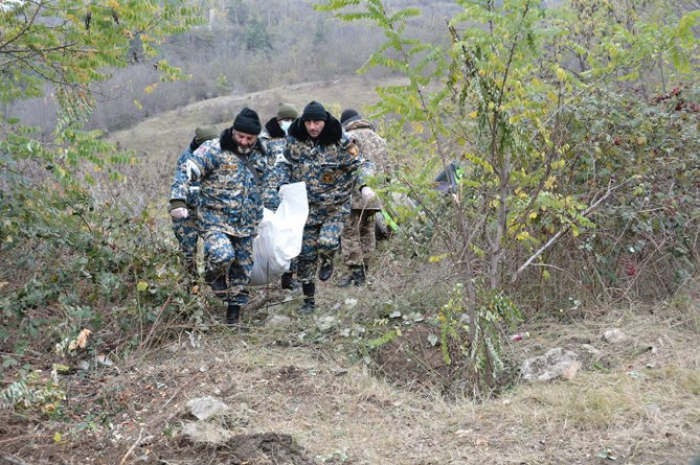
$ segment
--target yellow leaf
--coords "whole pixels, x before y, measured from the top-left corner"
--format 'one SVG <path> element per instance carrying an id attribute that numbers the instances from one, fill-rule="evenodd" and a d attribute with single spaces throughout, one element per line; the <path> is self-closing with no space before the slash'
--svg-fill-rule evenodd
<path id="1" fill-rule="evenodd" d="M 556 182 L 556 176 L 550 176 L 546 181 L 544 184 L 544 188 L 548 190 L 551 190 L 554 186 Z"/>
<path id="2" fill-rule="evenodd" d="M 516 239 L 522 241 L 527 240 L 530 236 L 529 232 L 527 231 L 523 231 L 516 236 Z"/>
<path id="3" fill-rule="evenodd" d="M 424 130 L 424 127 L 422 123 L 418 122 L 413 122 L 413 127 L 415 135 L 416 134 L 422 134 Z"/>
<path id="4" fill-rule="evenodd" d="M 550 277 L 550 272 L 549 274 L 548 270 L 543 270 L 542 275 L 542 277 L 546 280 L 548 280 Z"/>
<path id="5" fill-rule="evenodd" d="M 476 118 L 478 116 L 478 112 L 476 111 L 474 111 L 469 114 L 469 116 L 472 118 Z M 699 126 L 700 128 L 700 125 Z"/>
<path id="6" fill-rule="evenodd" d="M 436 263 L 441 261 L 447 257 L 447 254 L 439 254 L 441 255 L 432 256 L 428 258 L 429 263 Z"/>
<path id="7" fill-rule="evenodd" d="M 53 439 L 55 443 L 59 443 L 60 442 L 62 438 L 62 434 L 59 432 L 55 432 Z"/>
<path id="8" fill-rule="evenodd" d="M 138 283 L 136 288 L 138 292 L 145 292 L 148 288 L 148 283 L 142 281 Z"/>
<path id="9" fill-rule="evenodd" d="M 647 141 L 646 137 L 642 136 L 641 136 L 637 138 L 637 145 L 641 146 L 645 145 Z"/>
<path id="10" fill-rule="evenodd" d="M 537 212 L 531 212 L 529 216 L 531 220 L 532 219 L 536 219 L 538 215 Z"/>
<path id="11" fill-rule="evenodd" d="M 143 108 L 141 104 L 138 100 L 134 100 L 134 104 L 140 111 Z"/>
<path id="12" fill-rule="evenodd" d="M 400 329 L 396 329 L 396 334 L 397 336 L 401 336 L 402 334 L 401 330 Z"/>
<path id="13" fill-rule="evenodd" d="M 566 80 L 566 73 L 564 69 L 560 68 L 558 68 L 556 72 L 558 80 L 563 82 L 564 81 Z"/>

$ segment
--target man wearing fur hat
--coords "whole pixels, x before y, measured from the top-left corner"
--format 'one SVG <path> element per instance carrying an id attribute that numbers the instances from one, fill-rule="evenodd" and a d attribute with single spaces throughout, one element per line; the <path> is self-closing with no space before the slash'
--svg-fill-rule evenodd
<path id="1" fill-rule="evenodd" d="M 196 265 L 196 255 L 197 243 L 200 231 L 197 222 L 197 209 L 199 205 L 199 195 L 200 187 L 199 182 L 195 181 L 190 184 L 185 200 L 188 213 L 186 218 L 172 218 L 172 229 L 179 243 L 180 248 L 185 260 L 185 269 L 191 278 L 196 278 L 197 274 Z M 196 128 L 195 135 L 187 148 L 182 152 L 177 161 L 178 167 L 186 163 L 191 158 L 193 153 L 203 142 L 216 138 L 219 132 L 215 126 L 203 126 Z"/>
<path id="2" fill-rule="evenodd" d="M 290 125 L 285 157 L 288 162 L 281 165 L 283 174 L 281 184 L 302 181 L 306 183 L 309 206 L 309 213 L 304 230 L 302 248 L 298 261 L 298 278 L 302 285 L 304 300 L 300 313 L 312 313 L 315 307 L 316 275 L 320 258 L 319 280 L 327 281 L 333 273 L 333 259 L 339 245 L 339 238 L 351 207 L 350 203 L 352 191 L 359 188 L 360 170 L 363 164 L 362 156 L 353 141 L 344 135 L 339 121 L 334 117 L 317 101 L 311 101 L 304 109 L 301 116 Z M 284 195 L 283 184 L 280 188 L 280 196 Z"/>
<path id="3" fill-rule="evenodd" d="M 279 205 L 279 198 L 277 192 L 276 180 L 283 175 L 281 164 L 288 163 L 284 156 L 284 152 L 286 145 L 287 134 L 292 122 L 299 116 L 298 111 L 293 104 L 284 102 L 279 104 L 276 116 L 271 118 L 265 125 L 263 132 L 260 137 L 265 145 L 268 152 L 268 159 L 270 164 L 275 167 L 275 184 L 270 193 L 271 200 L 270 205 L 265 207 L 275 211 Z M 289 290 L 294 290 L 298 288 L 298 284 L 293 277 L 296 270 L 296 258 L 290 263 L 290 270 L 282 275 L 281 280 L 281 288 Z"/>
<path id="4" fill-rule="evenodd" d="M 360 286 L 365 283 L 371 256 L 376 248 L 375 223 L 375 214 L 382 209 L 378 199 L 374 196 L 371 188 L 366 187 L 371 193 L 366 192 L 361 196 L 359 192 L 353 193 L 352 209 L 341 238 L 342 252 L 345 264 L 350 269 L 350 274 L 338 283 L 338 287 L 344 287 L 351 285 Z M 376 171 L 372 175 L 382 175 L 383 179 L 390 179 L 391 172 L 385 140 L 377 135 L 372 124 L 353 109 L 347 109 L 342 112 L 340 120 L 346 133 L 355 140 L 369 166 L 373 167 Z M 369 202 L 364 199 L 371 198 Z"/>
<path id="5" fill-rule="evenodd" d="M 173 218 L 186 218 L 188 214 L 186 206 L 186 194 L 191 184 L 197 181 L 201 183 L 201 204 L 199 210 L 199 221 L 204 241 L 204 251 L 207 270 L 206 279 L 218 297 L 227 302 L 227 323 L 232 326 L 238 324 L 241 308 L 249 302 L 248 284 L 253 262 L 253 241 L 257 227 L 263 216 L 263 203 L 267 194 L 268 179 L 271 173 L 265 149 L 258 139 L 262 127 L 257 112 L 245 107 L 235 118 L 232 126 L 222 131 L 218 139 L 209 140 L 196 150 L 188 162 L 180 166 L 171 191 L 170 213 Z"/>

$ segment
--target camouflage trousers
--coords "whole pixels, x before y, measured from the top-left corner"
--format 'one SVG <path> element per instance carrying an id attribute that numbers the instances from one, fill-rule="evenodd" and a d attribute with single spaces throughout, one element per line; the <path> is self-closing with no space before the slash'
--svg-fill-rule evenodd
<path id="1" fill-rule="evenodd" d="M 341 238 L 341 250 L 345 265 L 349 267 L 368 267 L 371 255 L 376 248 L 375 221 L 376 210 L 367 210 L 353 209 L 350 214 L 345 224 Z"/>
<path id="2" fill-rule="evenodd" d="M 216 231 L 204 233 L 204 251 L 207 270 L 206 279 L 216 296 L 227 302 L 243 306 L 249 302 L 249 294 L 248 285 L 253 263 L 253 236 L 241 237 L 232 236 Z"/>
<path id="3" fill-rule="evenodd" d="M 180 250 L 184 258 L 184 263 L 186 271 L 194 276 L 197 276 L 196 258 L 198 238 L 200 234 L 198 226 L 197 215 L 196 211 L 188 208 L 188 217 L 184 219 L 172 219 L 172 229 L 179 243 Z"/>
<path id="4" fill-rule="evenodd" d="M 316 281 L 316 277 L 319 257 L 328 260 L 332 260 L 339 246 L 340 238 L 347 215 L 345 211 L 339 211 L 333 214 L 322 223 L 318 224 L 306 224 L 304 228 L 301 253 L 297 258 L 297 279 L 302 283 L 312 283 Z"/>

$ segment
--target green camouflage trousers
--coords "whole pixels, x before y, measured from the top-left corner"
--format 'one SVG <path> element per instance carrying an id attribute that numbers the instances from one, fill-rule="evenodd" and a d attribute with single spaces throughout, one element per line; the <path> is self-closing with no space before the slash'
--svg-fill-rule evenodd
<path id="1" fill-rule="evenodd" d="M 350 214 L 344 226 L 341 238 L 341 250 L 345 265 L 349 267 L 368 267 L 371 255 L 376 248 L 375 223 L 375 218 L 376 210 L 367 210 L 353 209 Z"/>

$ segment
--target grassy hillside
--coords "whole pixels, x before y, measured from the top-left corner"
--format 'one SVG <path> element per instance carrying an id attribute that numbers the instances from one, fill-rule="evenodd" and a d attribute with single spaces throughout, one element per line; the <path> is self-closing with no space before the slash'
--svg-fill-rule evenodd
<path id="1" fill-rule="evenodd" d="M 309 101 L 318 100 L 337 117 L 344 108 L 351 107 L 360 110 L 365 106 L 376 102 L 377 96 L 374 90 L 378 83 L 361 76 L 351 76 L 329 81 L 314 82 L 283 87 L 242 95 L 233 95 L 218 97 L 198 102 L 182 108 L 164 113 L 149 119 L 129 129 L 112 133 L 108 136 L 110 140 L 119 142 L 123 148 L 134 150 L 150 163 L 174 161 L 191 139 L 197 126 L 215 123 L 220 129 L 230 126 L 236 114 L 246 105 L 258 112 L 263 124 L 276 114 L 277 106 L 282 101 L 294 103 L 300 112 Z"/>

